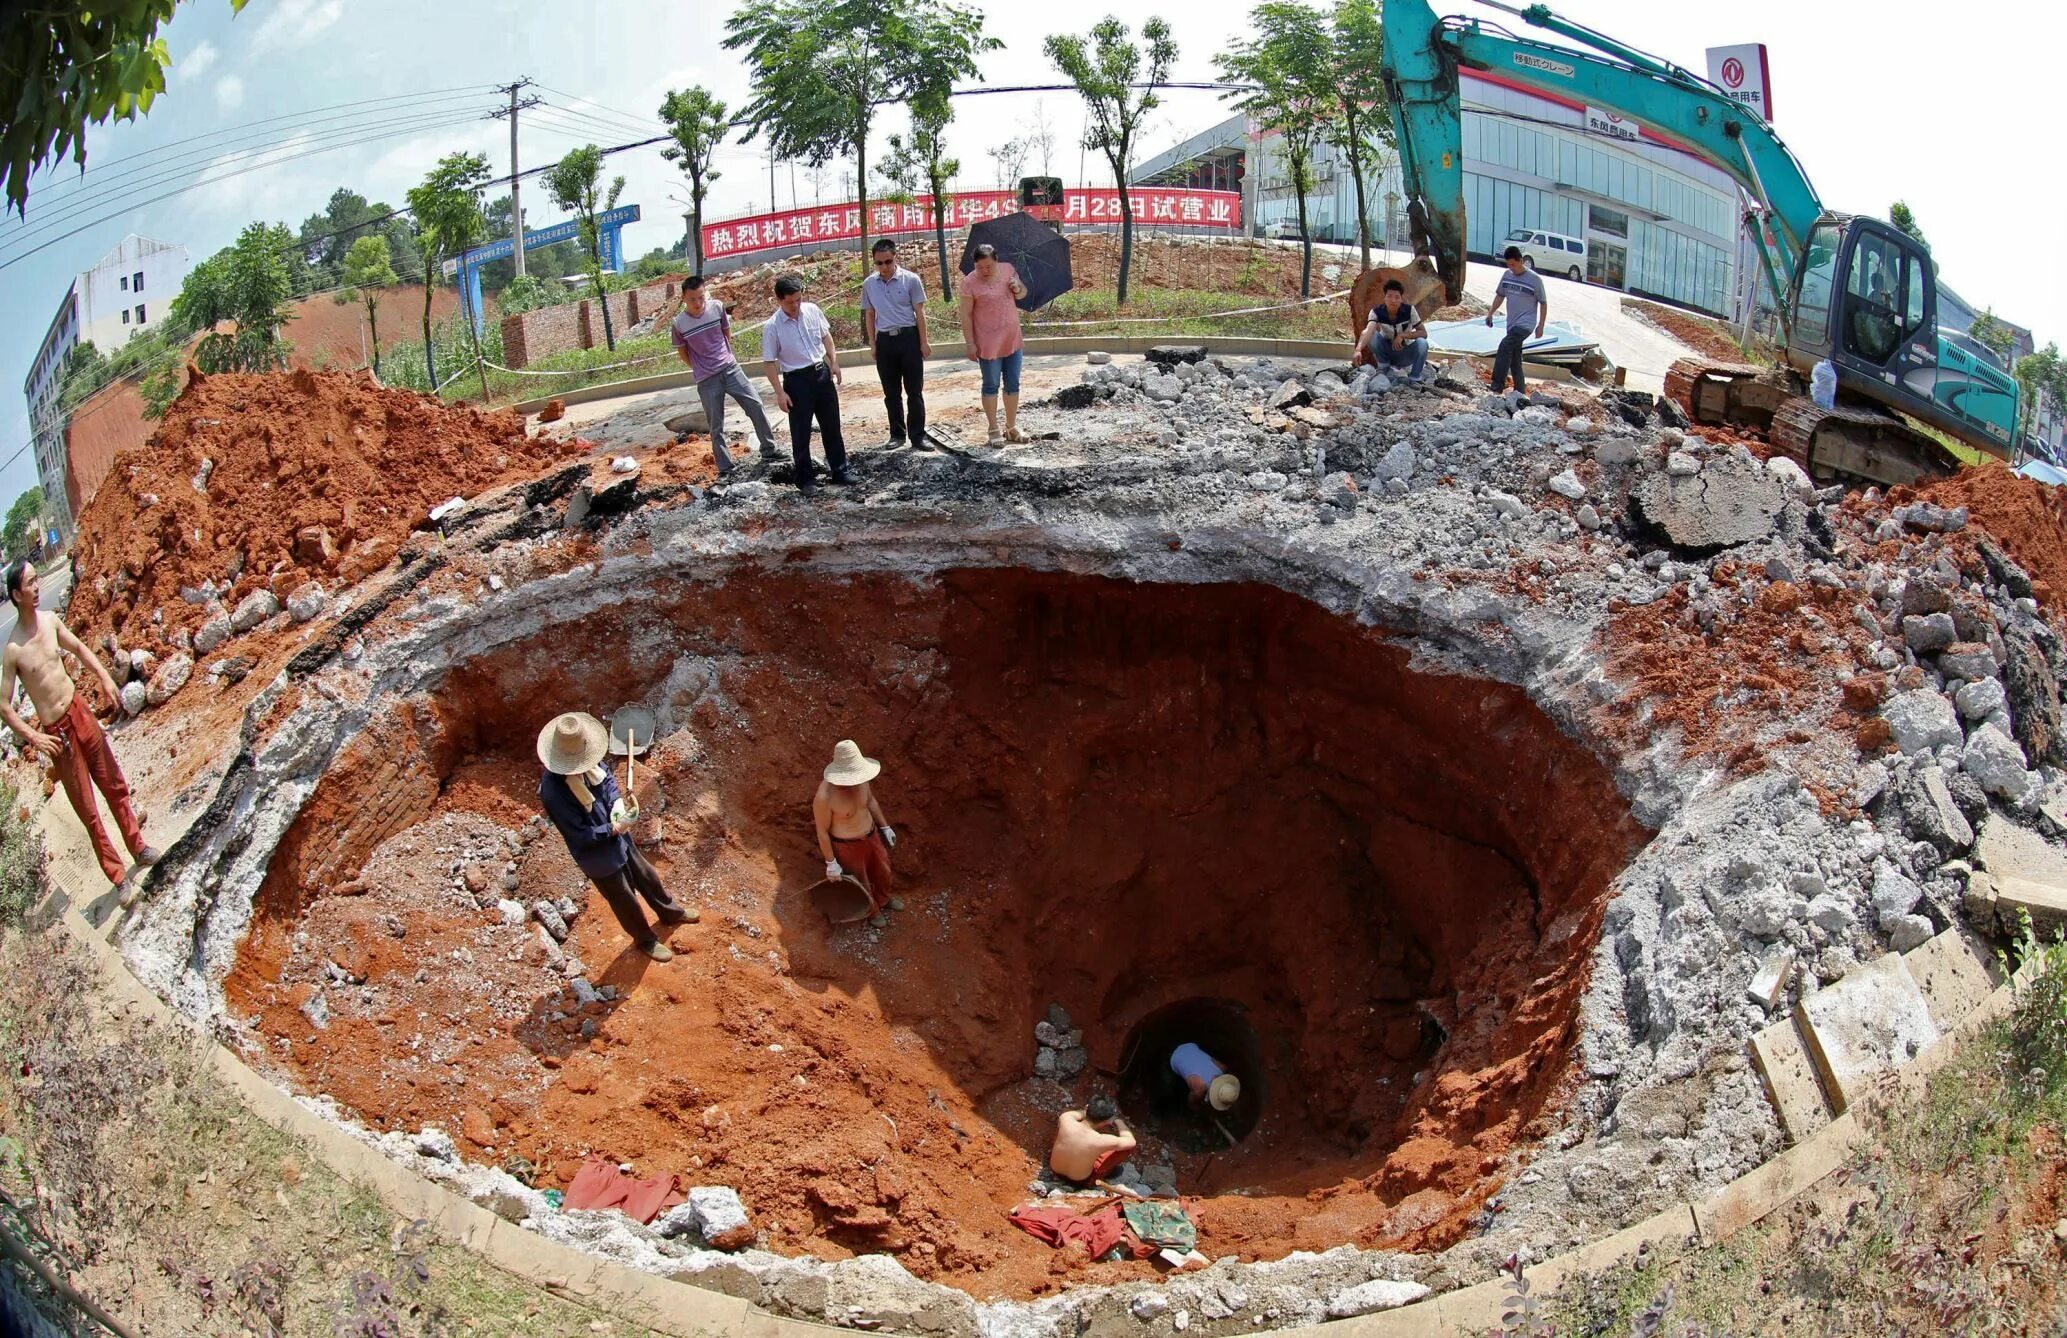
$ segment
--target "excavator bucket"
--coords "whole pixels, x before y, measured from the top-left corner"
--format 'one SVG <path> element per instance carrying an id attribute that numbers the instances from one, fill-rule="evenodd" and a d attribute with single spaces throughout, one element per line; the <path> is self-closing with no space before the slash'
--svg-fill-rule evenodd
<path id="1" fill-rule="evenodd" d="M 1406 299 L 1425 319 L 1447 304 L 1444 281 L 1427 258 L 1418 258 L 1406 267 L 1378 267 L 1363 272 L 1352 287 L 1350 298 L 1352 339 L 1360 335 L 1369 312 L 1382 299 L 1384 284 L 1391 279 L 1398 279 L 1404 287 Z"/>

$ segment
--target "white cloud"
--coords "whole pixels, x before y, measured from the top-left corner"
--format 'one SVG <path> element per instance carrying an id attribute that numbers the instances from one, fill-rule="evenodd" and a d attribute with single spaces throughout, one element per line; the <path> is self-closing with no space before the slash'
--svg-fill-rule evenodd
<path id="1" fill-rule="evenodd" d="M 184 56 L 176 60 L 173 68 L 177 75 L 198 80 L 218 59 L 219 51 L 212 43 L 203 40 Z"/>
<path id="2" fill-rule="evenodd" d="M 305 43 L 336 23 L 344 11 L 344 0 L 272 0 L 265 6 L 263 18 L 251 40 L 250 53 L 256 55 Z"/>
<path id="3" fill-rule="evenodd" d="M 235 75 L 226 75 L 215 84 L 215 94 L 219 109 L 224 112 L 232 111 L 241 105 L 244 99 L 244 87 L 241 78 Z"/>

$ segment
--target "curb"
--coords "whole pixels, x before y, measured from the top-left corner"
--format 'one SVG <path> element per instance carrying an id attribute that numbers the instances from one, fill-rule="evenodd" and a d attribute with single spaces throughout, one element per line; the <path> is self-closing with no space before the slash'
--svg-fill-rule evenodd
<path id="1" fill-rule="evenodd" d="M 1024 339 L 1024 352 L 1030 356 L 1079 354 L 1096 350 L 1117 353 L 1142 353 L 1153 347 L 1168 344 L 1203 346 L 1213 354 L 1318 359 L 1347 364 L 1342 341 L 1300 340 L 1228 336 L 1177 336 L 1165 334 L 1132 336 L 1067 336 Z M 554 398 L 569 406 L 605 399 L 683 388 L 694 385 L 687 367 L 670 372 L 583 387 L 513 403 L 502 407 L 527 416 L 540 411 Z M 1524 366 L 1531 379 L 1576 384 L 1567 371 L 1531 361 Z M 963 343 L 958 341 L 935 343 L 932 363 L 964 359 Z M 863 347 L 839 352 L 838 360 L 842 368 L 873 365 L 873 355 Z M 1489 362 L 1489 358 L 1470 354 L 1445 354 L 1452 358 Z"/>

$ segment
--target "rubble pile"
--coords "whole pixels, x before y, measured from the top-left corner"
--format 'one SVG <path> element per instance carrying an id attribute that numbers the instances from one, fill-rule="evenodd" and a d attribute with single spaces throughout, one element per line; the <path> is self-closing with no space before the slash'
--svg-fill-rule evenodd
<path id="1" fill-rule="evenodd" d="M 235 636 L 311 621 L 329 608 L 333 592 L 388 564 L 410 531 L 424 523 L 432 505 L 516 479 L 531 479 L 582 447 L 527 435 L 520 415 L 447 407 L 430 397 L 379 386 L 363 376 L 300 371 L 284 375 L 195 375 L 145 447 L 118 458 L 80 517 L 76 578 L 67 621 L 89 643 L 192 667 L 196 657 L 212 656 Z M 165 677 L 152 695 L 164 701 L 178 686 Z"/>

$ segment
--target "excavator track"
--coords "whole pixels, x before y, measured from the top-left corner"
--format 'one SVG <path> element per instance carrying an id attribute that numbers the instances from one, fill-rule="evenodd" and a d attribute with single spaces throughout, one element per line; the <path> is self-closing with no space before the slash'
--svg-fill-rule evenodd
<path id="1" fill-rule="evenodd" d="M 1879 407 L 1844 403 L 1826 411 L 1804 396 L 1789 396 L 1771 418 L 1771 444 L 1793 457 L 1816 481 L 1861 480 L 1884 486 L 1909 485 L 1955 472 L 1962 464 L 1940 442 Z"/>
<path id="2" fill-rule="evenodd" d="M 1663 392 L 1683 409 L 1691 421 L 1701 424 L 1762 431 L 1769 430 L 1775 413 L 1790 396 L 1786 390 L 1764 379 L 1765 369 L 1752 365 L 1715 362 L 1696 357 L 1679 359 L 1665 373 Z"/>

